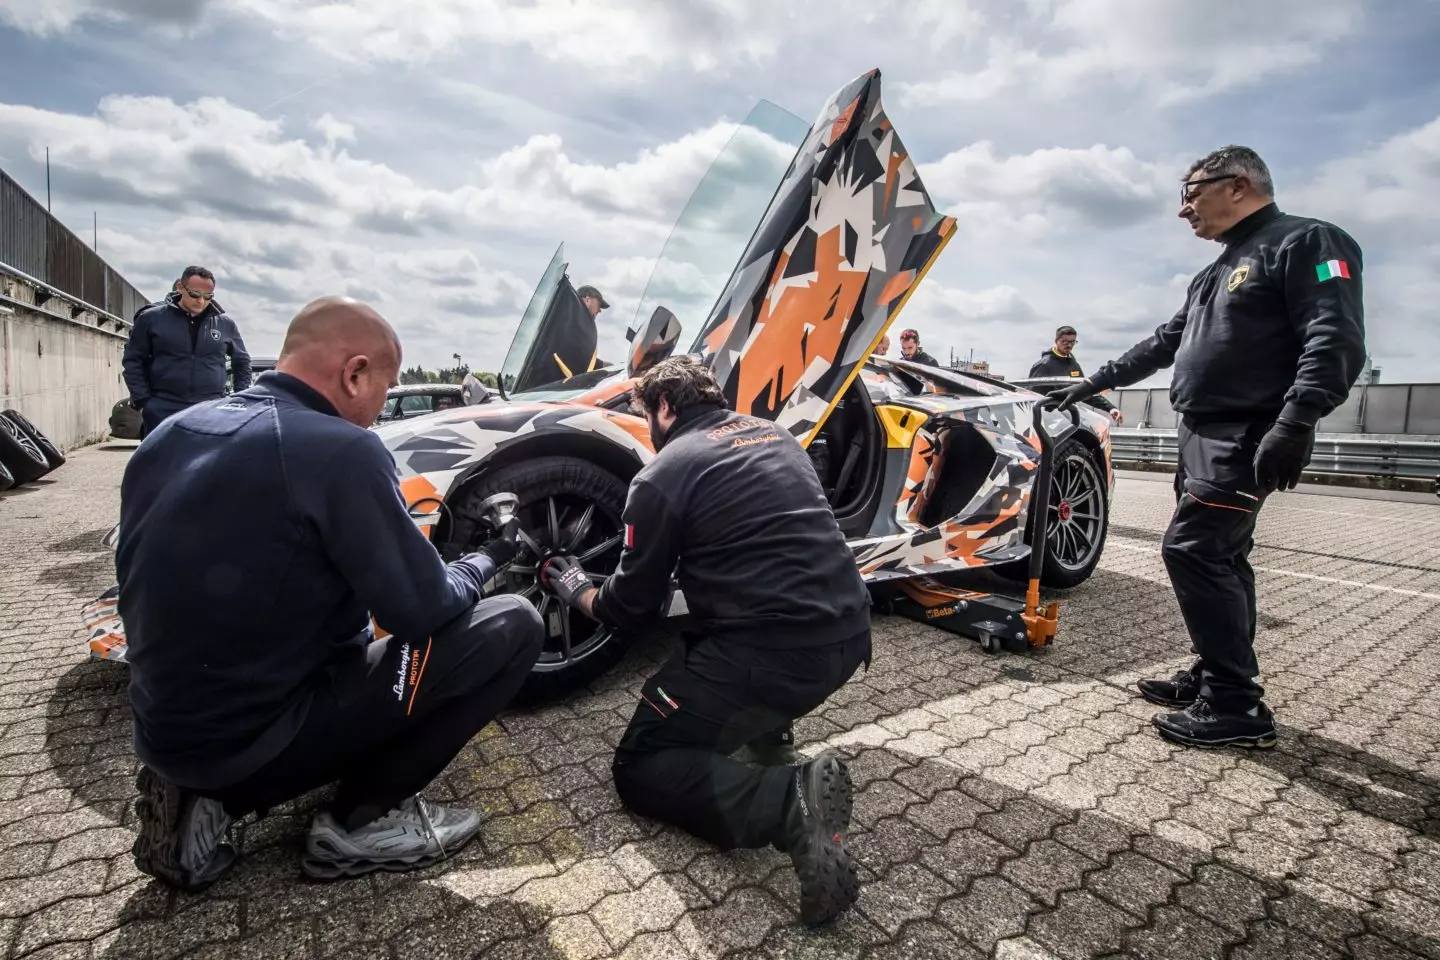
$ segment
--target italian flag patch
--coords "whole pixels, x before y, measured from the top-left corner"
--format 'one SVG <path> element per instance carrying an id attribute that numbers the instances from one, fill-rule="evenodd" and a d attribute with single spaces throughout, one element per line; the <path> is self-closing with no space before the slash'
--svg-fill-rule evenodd
<path id="1" fill-rule="evenodd" d="M 1350 279 L 1351 275 L 1346 260 L 1330 260 L 1316 266 L 1317 278 L 1320 282 L 1336 278 Z"/>

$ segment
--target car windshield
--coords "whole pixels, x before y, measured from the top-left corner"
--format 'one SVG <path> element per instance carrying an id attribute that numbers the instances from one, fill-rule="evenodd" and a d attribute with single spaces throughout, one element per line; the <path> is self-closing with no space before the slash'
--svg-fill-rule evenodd
<path id="1" fill-rule="evenodd" d="M 508 390 L 518 374 L 540 330 L 541 323 L 557 290 L 564 271 L 564 246 L 562 242 L 558 247 L 546 269 L 522 317 L 501 370 L 502 381 Z"/>
<path id="2" fill-rule="evenodd" d="M 640 301 L 631 328 L 641 331 L 657 306 L 668 307 L 685 327 L 699 330 L 729 278 L 806 134 L 811 124 L 763 99 L 736 129 L 689 198 L 661 252 Z M 611 347 L 608 356 L 629 354 L 627 346 Z"/>

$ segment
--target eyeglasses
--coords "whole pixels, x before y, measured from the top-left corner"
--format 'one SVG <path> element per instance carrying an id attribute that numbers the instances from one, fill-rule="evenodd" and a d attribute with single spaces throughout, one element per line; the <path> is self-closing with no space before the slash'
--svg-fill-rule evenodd
<path id="1" fill-rule="evenodd" d="M 1182 185 L 1180 193 L 1182 206 L 1193 202 L 1199 192 L 1191 193 L 1191 188 L 1206 184 L 1223 180 L 1236 178 L 1240 174 L 1224 174 L 1188 181 Z"/>
<path id="2" fill-rule="evenodd" d="M 214 292 L 208 293 L 198 293 L 187 288 L 182 288 L 184 294 L 190 297 L 206 301 L 212 300 L 214 296 Z"/>

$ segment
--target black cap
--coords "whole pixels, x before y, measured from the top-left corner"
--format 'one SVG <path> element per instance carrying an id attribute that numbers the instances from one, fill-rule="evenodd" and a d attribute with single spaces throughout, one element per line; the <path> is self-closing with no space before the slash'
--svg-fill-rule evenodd
<path id="1" fill-rule="evenodd" d="M 610 304 L 605 299 L 601 293 L 593 286 L 589 285 L 585 285 L 578 288 L 576 292 L 579 297 L 584 298 L 587 296 L 595 297 L 599 302 L 602 309 L 609 308 Z"/>

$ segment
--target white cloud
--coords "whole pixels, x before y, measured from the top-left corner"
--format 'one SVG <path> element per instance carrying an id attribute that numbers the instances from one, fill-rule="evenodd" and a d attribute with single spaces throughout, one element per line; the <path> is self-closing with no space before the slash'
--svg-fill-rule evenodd
<path id="1" fill-rule="evenodd" d="M 1090 229 L 1128 226 L 1154 218 L 1163 210 L 1163 195 L 1173 181 L 1159 165 L 1139 159 L 1129 148 L 1097 144 L 1085 149 L 1055 147 L 1004 157 L 997 155 L 994 144 L 983 140 L 950 153 L 937 161 L 920 165 L 920 174 L 930 192 L 947 211 L 957 215 L 967 233 L 998 229 L 1016 238 L 1040 239 L 1058 226 L 1080 226 Z"/>
<path id="2" fill-rule="evenodd" d="M 1107 79 L 1128 88 L 1144 88 L 1163 105 L 1184 103 L 1317 63 L 1328 45 L 1354 34 L 1362 19 L 1359 0 L 1337 0 L 1319 5 L 1308 0 L 1275 0 L 1265 5 L 1262 18 L 1248 0 L 1219 0 L 1205 4 L 1167 3 L 1154 0 L 1058 0 L 1029 3 L 1027 30 L 1022 34 L 990 37 L 983 65 L 939 77 L 900 85 L 906 103 L 979 102 L 1006 92 L 1024 91 L 1031 98 L 1064 99 L 1095 79 Z"/>
<path id="3" fill-rule="evenodd" d="M 286 136 L 283 121 L 264 118 L 220 98 L 202 98 L 186 105 L 161 97 L 110 96 L 101 101 L 94 115 L 65 114 L 21 105 L 0 104 L 0 149 L 16 145 L 38 159 L 48 146 L 52 167 L 69 173 L 67 181 L 78 196 L 97 201 L 150 207 L 207 209 L 222 217 L 400 234 L 455 233 L 485 227 L 552 235 L 557 227 L 588 232 L 601 223 L 610 242 L 656 248 L 702 174 L 736 129 L 731 122 L 715 122 L 669 143 L 640 149 L 634 159 L 608 165 L 572 158 L 559 135 L 540 135 L 473 166 L 468 182 L 449 190 L 428 186 L 387 165 L 358 157 L 341 141 L 360 147 L 354 126 L 327 114 L 312 123 L 324 143 Z M 789 159 L 790 147 L 752 134 L 747 149 Z"/>
<path id="4" fill-rule="evenodd" d="M 140 19 L 162 23 L 182 25 L 195 23 L 211 0 L 0 0 L 0 25 L 11 25 L 21 30 L 43 36 L 61 33 L 83 20 L 90 19 L 113 21 Z"/>

